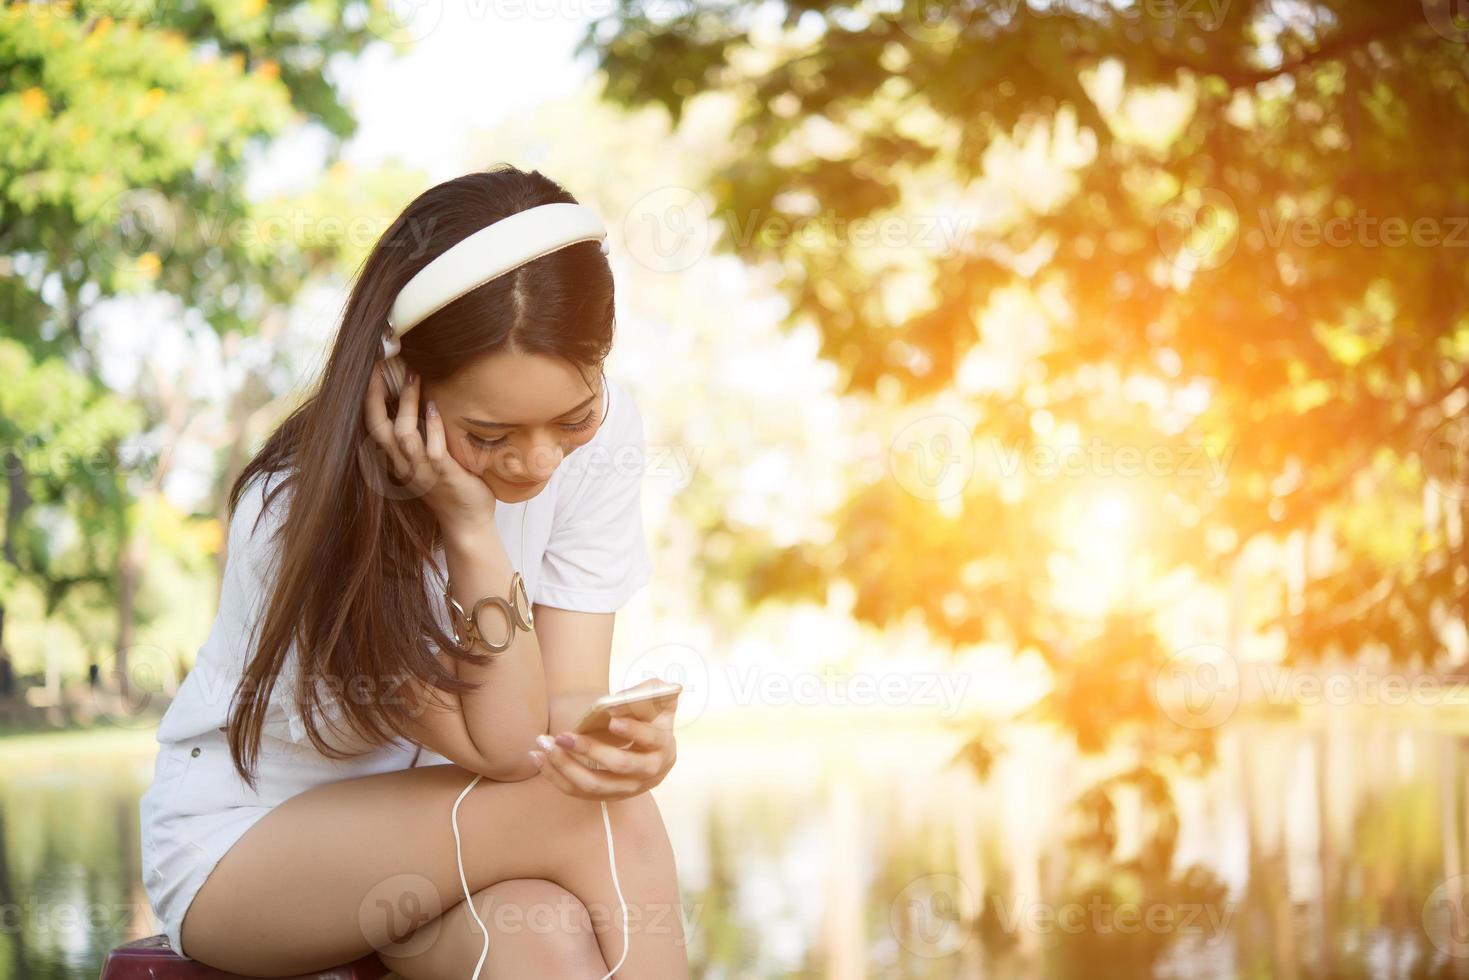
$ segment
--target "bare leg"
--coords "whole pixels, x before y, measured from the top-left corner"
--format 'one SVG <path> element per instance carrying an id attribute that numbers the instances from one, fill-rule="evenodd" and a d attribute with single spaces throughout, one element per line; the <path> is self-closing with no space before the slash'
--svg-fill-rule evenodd
<path id="1" fill-rule="evenodd" d="M 528 977 L 555 977 L 573 980 L 598 980 L 607 973 L 588 910 L 574 895 L 546 879 L 510 879 L 475 893 L 475 905 L 490 934 L 490 949 L 480 980 L 521 980 Z M 382 962 L 397 975 L 414 980 L 468 980 L 484 948 L 484 937 L 462 902 L 400 944 L 404 957 L 380 950 Z M 433 934 L 433 942 L 420 942 L 421 934 Z"/>
<path id="2" fill-rule="evenodd" d="M 341 781 L 309 790 L 283 803 L 258 823 L 226 854 L 195 898 L 182 926 L 186 954 L 216 968 L 265 978 L 320 970 L 386 946 L 390 956 L 412 960 L 445 936 L 454 943 L 453 917 L 438 919 L 462 900 L 449 817 L 453 802 L 472 776 L 457 766 L 434 766 Z M 622 953 L 622 921 L 609 869 L 600 804 L 564 795 L 541 775 L 516 783 L 481 782 L 459 810 L 467 882 L 475 894 L 510 879 L 541 878 L 576 896 L 590 916 L 603 961 L 615 964 Z M 651 794 L 608 803 L 615 842 L 619 880 L 629 909 L 629 949 L 619 976 L 628 980 L 683 980 L 689 976 L 676 874 L 670 843 Z"/>

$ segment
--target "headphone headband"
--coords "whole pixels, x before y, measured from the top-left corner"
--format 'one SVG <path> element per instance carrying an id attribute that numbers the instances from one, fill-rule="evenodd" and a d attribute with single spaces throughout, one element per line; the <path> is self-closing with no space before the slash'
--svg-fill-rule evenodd
<path id="1" fill-rule="evenodd" d="M 597 212 L 579 204 L 559 202 L 533 207 L 498 220 L 460 240 L 417 272 L 397 294 L 388 319 L 383 351 L 388 358 L 397 355 L 401 336 L 432 314 L 482 284 L 556 250 L 583 241 L 599 241 L 604 255 L 608 253 L 607 231 Z"/>

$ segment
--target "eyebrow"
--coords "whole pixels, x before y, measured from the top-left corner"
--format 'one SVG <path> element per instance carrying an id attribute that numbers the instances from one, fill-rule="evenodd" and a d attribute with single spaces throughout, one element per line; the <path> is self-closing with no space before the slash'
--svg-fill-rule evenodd
<path id="1" fill-rule="evenodd" d="M 485 428 L 509 428 L 514 427 L 520 423 L 507 423 L 476 419 L 461 416 L 461 421 L 468 425 Z M 552 420 L 562 419 L 587 407 L 597 397 L 597 393 L 594 392 L 576 406 L 556 416 Z"/>

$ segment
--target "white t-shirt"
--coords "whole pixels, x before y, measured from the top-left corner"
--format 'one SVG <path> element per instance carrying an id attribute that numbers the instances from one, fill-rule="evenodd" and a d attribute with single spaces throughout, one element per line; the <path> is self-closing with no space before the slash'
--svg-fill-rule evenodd
<path id="1" fill-rule="evenodd" d="M 604 418 L 592 439 L 566 456 L 541 492 L 526 502 L 497 504 L 495 521 L 511 564 L 522 574 L 532 603 L 587 612 L 615 612 L 648 580 L 650 569 L 641 516 L 640 488 L 645 458 L 642 418 L 630 395 L 609 378 L 605 384 Z M 194 665 L 160 723 L 157 739 L 165 744 L 225 727 L 232 698 L 253 649 L 254 630 L 264 611 L 278 553 L 272 539 L 288 507 L 289 488 L 278 493 L 264 517 L 256 524 L 265 499 L 265 479 L 257 477 L 243 492 L 231 520 L 227 559 L 217 616 Z M 269 766 L 272 738 L 311 746 L 295 706 L 294 646 L 274 689 L 264 725 L 259 766 Z M 425 564 L 425 575 L 440 584 L 447 578 L 442 549 L 438 550 L 435 570 Z M 408 746 L 401 741 L 377 752 L 401 755 Z M 268 477 L 273 488 L 281 476 Z M 433 753 L 427 761 L 444 761 Z M 334 714 L 326 703 L 327 720 Z"/>

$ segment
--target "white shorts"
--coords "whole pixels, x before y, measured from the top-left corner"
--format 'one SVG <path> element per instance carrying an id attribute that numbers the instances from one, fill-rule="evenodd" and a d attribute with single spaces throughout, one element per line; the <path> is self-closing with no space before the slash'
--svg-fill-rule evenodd
<path id="1" fill-rule="evenodd" d="M 252 826 L 282 802 L 313 787 L 341 779 L 406 768 L 411 764 L 413 753 L 402 746 L 392 746 L 349 760 L 329 760 L 312 748 L 268 736 L 262 737 L 256 788 L 252 790 L 235 772 L 225 733 L 215 730 L 202 735 L 160 744 L 153 780 L 140 801 L 141 851 L 145 890 L 173 951 L 188 960 L 181 941 L 182 921 L 193 899 L 223 856 Z"/>
<path id="2" fill-rule="evenodd" d="M 222 857 L 245 832 L 273 808 L 267 805 L 221 807 L 221 799 L 210 800 L 200 784 L 220 784 L 220 760 L 231 766 L 226 735 L 217 731 L 188 739 L 160 744 L 152 782 L 140 801 L 141 850 L 144 884 L 151 904 L 173 951 L 186 959 L 180 936 L 184 915 L 199 889 Z M 232 796 L 249 790 L 236 776 Z"/>

